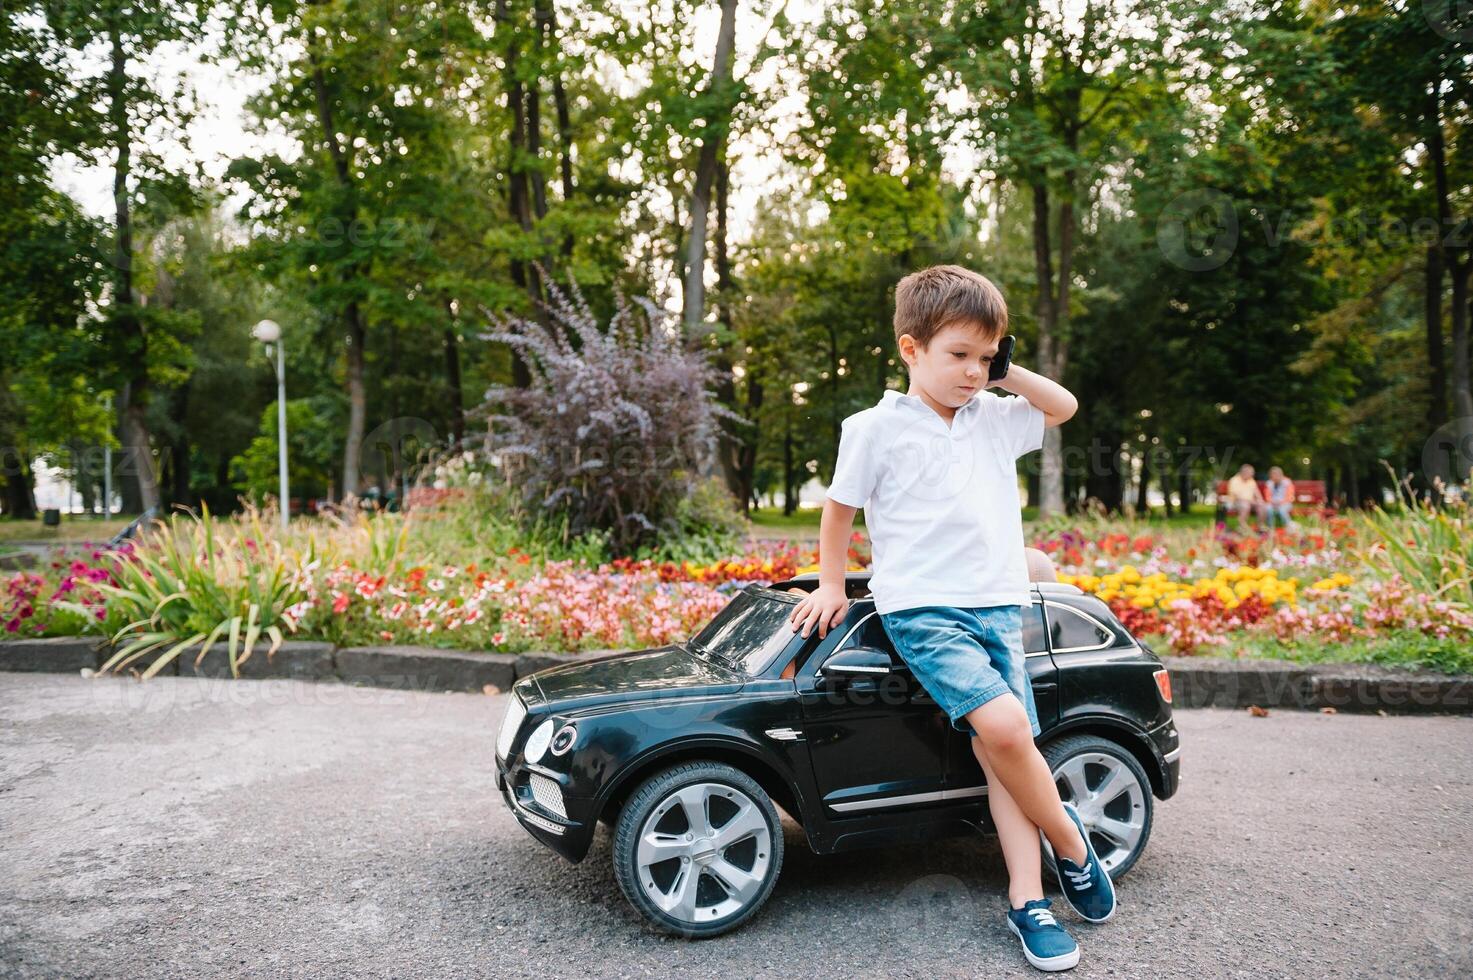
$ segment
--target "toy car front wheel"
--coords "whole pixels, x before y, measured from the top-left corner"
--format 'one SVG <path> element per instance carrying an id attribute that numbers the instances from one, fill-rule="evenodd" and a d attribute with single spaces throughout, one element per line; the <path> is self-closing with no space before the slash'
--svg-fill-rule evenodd
<path id="1" fill-rule="evenodd" d="M 760 784 L 739 770 L 723 763 L 697 762 L 678 765 L 656 774 L 634 792 L 622 809 L 614 832 L 613 857 L 617 882 L 631 904 L 660 929 L 690 938 L 714 936 L 732 930 L 754 914 L 769 897 L 778 877 L 783 857 L 783 835 L 778 811 Z"/>
<path id="2" fill-rule="evenodd" d="M 1094 735 L 1071 735 L 1048 744 L 1041 751 L 1053 774 L 1062 800 L 1073 803 L 1085 825 L 1100 862 L 1115 880 L 1127 873 L 1139 858 L 1150 836 L 1153 816 L 1153 799 L 1149 779 L 1138 761 L 1131 752 L 1115 742 Z M 1044 860 L 1051 872 L 1054 866 L 1053 853 L 1044 841 Z"/>

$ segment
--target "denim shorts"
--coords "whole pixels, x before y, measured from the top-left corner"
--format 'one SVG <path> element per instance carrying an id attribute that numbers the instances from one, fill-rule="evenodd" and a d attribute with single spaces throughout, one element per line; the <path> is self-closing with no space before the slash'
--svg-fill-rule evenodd
<path id="1" fill-rule="evenodd" d="M 1042 734 L 1022 646 L 1020 605 L 973 607 L 926 606 L 880 615 L 882 625 L 898 653 L 927 692 L 942 707 L 956 730 L 975 735 L 965 716 L 970 710 L 1011 691 L 1024 706 L 1034 737 Z"/>

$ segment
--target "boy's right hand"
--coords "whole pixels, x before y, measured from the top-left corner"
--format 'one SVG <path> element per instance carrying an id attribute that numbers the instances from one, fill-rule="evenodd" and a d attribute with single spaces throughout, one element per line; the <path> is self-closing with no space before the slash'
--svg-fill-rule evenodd
<path id="1" fill-rule="evenodd" d="M 804 637 L 810 636 L 811 628 L 816 623 L 820 638 L 825 637 L 828 630 L 839 624 L 847 613 L 849 602 L 843 586 L 822 585 L 800 601 L 790 617 L 794 631 L 801 629 Z"/>

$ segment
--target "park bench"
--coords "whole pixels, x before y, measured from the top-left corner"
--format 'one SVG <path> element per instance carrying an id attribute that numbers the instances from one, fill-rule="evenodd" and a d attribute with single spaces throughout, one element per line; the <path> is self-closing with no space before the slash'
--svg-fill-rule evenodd
<path id="1" fill-rule="evenodd" d="M 1294 491 L 1291 514 L 1316 513 L 1323 509 L 1327 502 L 1325 483 L 1321 480 L 1293 480 Z M 1228 481 L 1222 480 L 1216 483 L 1215 489 L 1217 502 L 1216 509 L 1216 519 L 1221 522 L 1227 518 L 1226 505 L 1228 497 Z M 1266 504 L 1269 500 L 1267 480 L 1256 480 L 1260 496 Z"/>

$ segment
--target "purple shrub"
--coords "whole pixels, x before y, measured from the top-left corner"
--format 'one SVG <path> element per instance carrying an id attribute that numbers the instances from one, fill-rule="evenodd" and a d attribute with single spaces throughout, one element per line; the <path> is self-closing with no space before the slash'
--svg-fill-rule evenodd
<path id="1" fill-rule="evenodd" d="M 602 330 L 574 282 L 567 293 L 550 283 L 545 324 L 521 317 L 492 316 L 493 329 L 482 338 L 511 345 L 523 358 L 532 376 L 529 388 L 496 385 L 487 390 L 481 410 L 487 422 L 485 449 L 529 518 L 567 519 L 569 536 L 592 530 L 606 530 L 613 552 L 626 555 L 664 535 L 678 533 L 677 504 L 691 495 L 699 481 L 694 472 L 710 437 L 725 437 L 715 419 L 747 420 L 718 403 L 709 389 L 717 374 L 699 340 L 683 338 L 677 318 L 642 297 L 632 302 L 621 296 L 606 330 Z"/>

